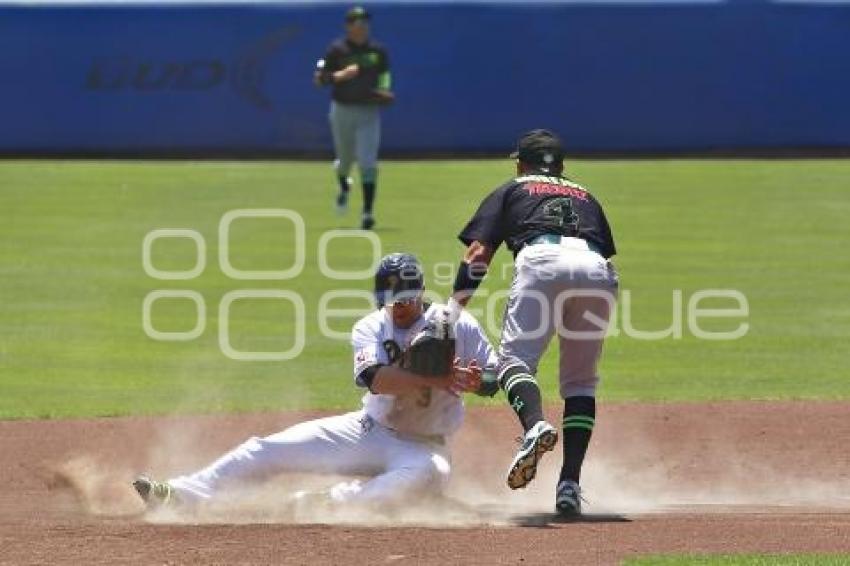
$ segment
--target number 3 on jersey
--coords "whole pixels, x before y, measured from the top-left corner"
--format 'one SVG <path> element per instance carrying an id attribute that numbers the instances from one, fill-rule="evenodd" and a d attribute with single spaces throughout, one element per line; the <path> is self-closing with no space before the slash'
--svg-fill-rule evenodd
<path id="1" fill-rule="evenodd" d="M 417 396 L 416 403 L 417 407 L 423 408 L 427 408 L 431 404 L 432 396 L 432 392 L 431 388 L 425 387 L 419 391 Z"/>

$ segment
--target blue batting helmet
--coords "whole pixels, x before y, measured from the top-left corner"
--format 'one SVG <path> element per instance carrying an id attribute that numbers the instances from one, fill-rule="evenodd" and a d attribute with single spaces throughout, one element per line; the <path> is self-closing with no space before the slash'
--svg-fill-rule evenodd
<path id="1" fill-rule="evenodd" d="M 409 295 L 424 289 L 424 279 L 422 266 L 414 255 L 407 253 L 392 253 L 382 258 L 375 274 L 375 293 L 376 301 L 379 307 L 392 302 L 400 295 Z"/>

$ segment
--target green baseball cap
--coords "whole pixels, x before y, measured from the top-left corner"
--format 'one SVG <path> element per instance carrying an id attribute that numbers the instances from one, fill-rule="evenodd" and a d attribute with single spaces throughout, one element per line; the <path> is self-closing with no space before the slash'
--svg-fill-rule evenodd
<path id="1" fill-rule="evenodd" d="M 350 23 L 359 20 L 371 20 L 371 15 L 364 7 L 360 6 L 355 6 L 346 11 L 345 21 Z"/>

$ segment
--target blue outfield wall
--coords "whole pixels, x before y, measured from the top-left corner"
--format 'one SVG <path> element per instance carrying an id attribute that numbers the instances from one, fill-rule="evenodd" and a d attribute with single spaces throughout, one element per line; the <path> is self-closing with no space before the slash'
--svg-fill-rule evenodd
<path id="1" fill-rule="evenodd" d="M 630 151 L 699 150 L 719 148 L 850 147 L 850 4 L 735 0 L 724 2 L 488 4 L 373 4 L 375 36 L 390 48 L 398 103 L 384 113 L 384 149 L 396 151 L 501 151 L 521 132 L 540 125 L 560 130 L 573 150 Z M 314 63 L 341 28 L 342 6 L 295 4 L 192 5 L 0 7 L 0 152 L 96 152 L 311 151 L 328 150 L 327 94 L 310 84 Z"/>

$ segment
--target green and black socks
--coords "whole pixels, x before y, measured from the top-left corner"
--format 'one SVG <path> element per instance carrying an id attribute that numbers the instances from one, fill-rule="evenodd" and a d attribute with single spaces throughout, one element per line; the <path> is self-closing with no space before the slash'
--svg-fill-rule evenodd
<path id="1" fill-rule="evenodd" d="M 373 182 L 364 182 L 362 183 L 364 199 L 364 205 L 363 209 L 365 214 L 372 214 L 376 192 L 376 184 L 373 180 Z"/>
<path id="2" fill-rule="evenodd" d="M 510 405 L 517 415 L 526 432 L 538 422 L 544 419 L 542 407 L 542 400 L 540 390 L 535 378 L 529 373 L 518 367 L 511 367 L 504 372 L 501 378 L 501 384 Z"/>
<path id="3" fill-rule="evenodd" d="M 563 463 L 559 480 L 570 480 L 579 484 L 581 470 L 590 441 L 595 423 L 596 404 L 595 397 L 587 396 L 574 396 L 565 399 L 562 433 Z M 501 375 L 501 385 L 511 406 L 518 417 L 526 432 L 538 422 L 544 419 L 540 389 L 534 376 L 520 367 L 511 367 Z"/>
<path id="4" fill-rule="evenodd" d="M 561 471 L 560 480 L 570 480 L 579 484 L 582 465 L 588 448 L 595 422 L 596 405 L 594 397 L 584 396 L 566 397 L 562 427 L 563 467 Z"/>
<path id="5" fill-rule="evenodd" d="M 350 183 L 349 179 L 347 175 L 346 176 L 338 175 L 338 180 L 340 191 L 340 193 L 347 195 L 350 190 Z"/>
<path id="6" fill-rule="evenodd" d="M 364 203 L 363 210 L 364 214 L 371 215 L 373 212 L 374 203 L 376 195 L 377 182 L 378 178 L 378 172 L 377 168 L 367 168 L 365 169 L 361 169 L 361 177 Z"/>

